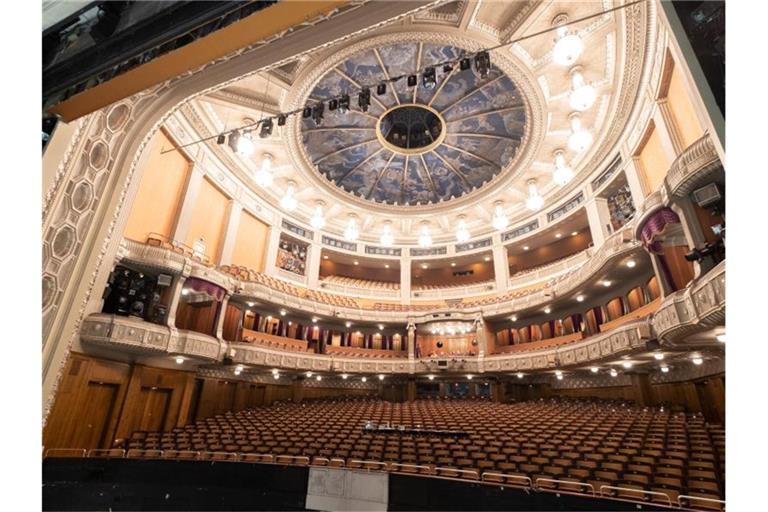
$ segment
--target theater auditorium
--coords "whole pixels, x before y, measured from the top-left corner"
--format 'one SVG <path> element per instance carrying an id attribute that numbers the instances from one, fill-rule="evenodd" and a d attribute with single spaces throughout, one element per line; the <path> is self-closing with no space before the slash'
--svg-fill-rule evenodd
<path id="1" fill-rule="evenodd" d="M 637 0 L 415 0 L 219 1 L 215 2 L 44 2 L 43 63 L 42 342 L 42 497 L 44 510 L 725 510 L 725 299 L 724 2 Z"/>

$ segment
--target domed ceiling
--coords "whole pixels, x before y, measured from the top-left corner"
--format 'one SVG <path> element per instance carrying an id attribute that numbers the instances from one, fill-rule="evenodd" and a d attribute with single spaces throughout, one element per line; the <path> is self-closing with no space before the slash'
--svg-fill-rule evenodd
<path id="1" fill-rule="evenodd" d="M 460 48 L 421 42 L 409 42 L 367 50 L 353 56 L 327 72 L 312 89 L 308 103 L 326 101 L 345 93 L 351 94 L 350 109 L 346 111 L 325 109 L 323 121 L 319 126 L 312 118 L 303 118 L 301 125 L 302 142 L 307 155 L 317 171 L 336 186 L 369 201 L 394 205 L 410 205 L 436 203 L 459 197 L 488 185 L 498 175 L 512 164 L 523 143 L 527 120 L 525 100 L 512 79 L 493 66 L 485 78 L 481 78 L 475 69 L 461 71 L 457 64 L 452 70 L 436 69 L 436 84 L 430 88 L 423 83 L 420 71 L 427 67 L 460 58 L 463 52 Z M 356 103 L 361 84 L 371 86 L 371 103 L 367 112 L 362 112 Z M 375 85 L 381 81 L 400 76 L 404 77 L 388 85 L 384 94 L 378 95 Z M 408 86 L 405 75 L 418 74 L 416 86 Z"/>

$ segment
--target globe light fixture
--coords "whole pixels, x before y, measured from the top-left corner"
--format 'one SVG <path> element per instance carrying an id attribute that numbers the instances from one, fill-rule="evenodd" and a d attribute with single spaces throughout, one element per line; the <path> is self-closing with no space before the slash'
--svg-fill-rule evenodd
<path id="1" fill-rule="evenodd" d="M 391 221 L 385 221 L 383 231 L 380 237 L 380 244 L 385 247 L 388 247 L 394 244 L 394 239 L 391 227 Z"/>
<path id="2" fill-rule="evenodd" d="M 492 220 L 492 224 L 495 229 L 500 231 L 505 229 L 508 226 L 509 222 L 508 218 L 504 212 L 501 201 L 496 201 L 494 204 L 494 215 Z"/>
<path id="3" fill-rule="evenodd" d="M 429 248 L 432 244 L 432 239 L 429 232 L 429 225 L 428 221 L 423 221 L 421 225 L 419 239 L 418 237 L 418 242 L 419 246 L 423 248 Z"/>
<path id="4" fill-rule="evenodd" d="M 256 171 L 254 179 L 259 187 L 266 188 L 272 185 L 274 177 L 272 171 L 273 156 L 270 154 L 264 154 L 262 158 L 261 167 Z"/>
<path id="5" fill-rule="evenodd" d="M 539 193 L 537 187 L 537 183 L 535 179 L 532 179 L 527 182 L 528 188 L 528 197 L 526 201 L 526 207 L 530 210 L 534 211 L 538 210 L 542 207 L 544 203 L 544 199 Z"/>
<path id="6" fill-rule="evenodd" d="M 280 204 L 283 209 L 287 211 L 291 211 L 295 210 L 298 205 L 298 203 L 294 196 L 295 188 L 295 182 L 291 181 L 287 183 L 289 184 L 285 194 L 281 200 Z"/>
<path id="7" fill-rule="evenodd" d="M 592 373 L 597 373 L 599 372 L 599 368 L 597 367 L 591 367 L 590 370 Z"/>
<path id="8" fill-rule="evenodd" d="M 554 155 L 555 157 L 555 168 L 553 172 L 553 179 L 558 186 L 563 186 L 570 182 L 574 176 L 574 170 L 566 164 L 563 150 L 557 150 Z"/>
<path id="9" fill-rule="evenodd" d="M 251 137 L 250 131 L 249 132 L 241 133 L 236 142 L 236 153 L 241 156 L 250 157 L 255 151 L 255 145 Z"/>
<path id="10" fill-rule="evenodd" d="M 619 374 L 618 373 L 615 369 L 611 369 L 610 371 L 610 375 L 611 377 L 615 377 Z"/>
<path id="11" fill-rule="evenodd" d="M 310 223 L 313 228 L 318 230 L 322 229 L 325 225 L 326 221 L 323 214 L 323 207 L 325 203 L 320 200 L 316 202 L 315 210 L 314 214 L 310 220 Z"/>
<path id="12" fill-rule="evenodd" d="M 555 44 L 552 53 L 552 59 L 557 65 L 568 66 L 572 65 L 577 61 L 584 49 L 584 44 L 580 37 L 574 33 L 566 26 L 559 26 L 556 31 Z M 567 21 L 567 17 L 561 15 L 556 18 L 558 24 L 562 25 Z"/>
<path id="13" fill-rule="evenodd" d="M 571 69 L 572 87 L 569 99 L 569 102 L 572 109 L 582 112 L 590 108 L 595 103 L 597 96 L 595 88 L 585 82 L 584 78 L 581 72 L 581 68 L 578 66 Z"/>
<path id="14" fill-rule="evenodd" d="M 354 216 L 350 215 L 348 220 L 347 225 L 344 231 L 344 236 L 345 240 L 352 242 L 352 241 L 356 241 L 359 235 L 359 231 L 357 225 L 356 220 Z"/>
<path id="15" fill-rule="evenodd" d="M 468 241 L 471 237 L 471 236 L 466 226 L 465 217 L 463 214 L 459 218 L 457 230 L 456 235 L 457 242 L 462 243 Z"/>
<path id="16" fill-rule="evenodd" d="M 568 140 L 568 147 L 573 151 L 579 153 L 584 151 L 592 144 L 593 138 L 589 131 L 588 131 L 582 127 L 580 116 L 578 112 L 573 112 L 570 116 L 571 127 L 572 133 Z"/>

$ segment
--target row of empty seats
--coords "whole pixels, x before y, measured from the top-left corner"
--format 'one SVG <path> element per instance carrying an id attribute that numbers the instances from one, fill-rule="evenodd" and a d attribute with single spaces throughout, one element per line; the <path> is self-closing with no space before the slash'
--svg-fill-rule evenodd
<path id="1" fill-rule="evenodd" d="M 422 400 L 400 404 L 369 399 L 283 403 L 216 416 L 169 432 L 135 432 L 123 447 L 129 450 L 202 451 L 299 457 L 322 464 L 338 458 L 348 467 L 365 463 L 373 470 L 383 464 L 407 464 L 423 474 L 434 474 L 451 469 L 457 477 L 484 475 L 482 479 L 551 479 L 557 482 L 542 483 L 561 490 L 577 492 L 590 484 L 596 491 L 605 486 L 622 488 L 608 492 L 619 497 L 663 503 L 682 494 L 712 500 L 724 497 L 725 440 L 723 427 L 706 424 L 703 417 L 653 408 L 640 409 L 623 402 L 589 400 L 545 400 L 508 404 L 479 400 Z M 456 430 L 468 433 L 466 437 L 421 436 L 364 432 L 366 421 L 434 430 Z M 720 509 L 719 502 L 702 500 L 699 507 Z"/>
<path id="2" fill-rule="evenodd" d="M 308 290 L 305 297 L 310 300 L 335 306 L 358 309 L 360 305 L 356 300 L 350 297 L 341 295 L 333 294 L 312 290 Z"/>
<path id="3" fill-rule="evenodd" d="M 420 284 L 416 284 L 412 286 L 412 290 L 449 290 L 458 288 L 482 286 L 484 285 L 493 288 L 495 281 L 493 280 L 487 280 L 485 281 L 481 281 L 469 283 L 453 284 L 439 284 L 441 285 L 427 284 L 422 285 Z"/>
<path id="4" fill-rule="evenodd" d="M 366 348 L 340 346 L 326 345 L 325 350 L 326 353 L 331 355 L 336 354 L 345 356 L 368 358 L 403 358 L 407 357 L 407 351 L 382 349 Z"/>
<path id="5" fill-rule="evenodd" d="M 387 290 L 400 290 L 400 282 L 391 282 L 375 280 L 354 278 L 345 276 L 331 275 L 323 278 L 321 283 L 321 287 L 324 283 L 354 288 L 380 289 Z"/>
<path id="6" fill-rule="evenodd" d="M 269 349 L 290 351 L 297 352 L 314 352 L 308 345 L 307 341 L 294 339 L 280 336 L 263 333 L 247 329 L 242 329 L 242 341 L 245 343 L 252 343 Z"/>

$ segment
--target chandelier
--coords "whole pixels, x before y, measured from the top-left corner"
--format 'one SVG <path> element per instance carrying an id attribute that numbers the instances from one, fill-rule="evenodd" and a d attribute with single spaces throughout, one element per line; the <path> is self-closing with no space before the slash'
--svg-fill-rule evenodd
<path id="1" fill-rule="evenodd" d="M 494 208 L 494 215 L 492 220 L 492 224 L 495 229 L 500 231 L 504 229 L 508 226 L 509 222 L 508 218 L 504 212 L 501 201 L 496 201 Z"/>
<path id="2" fill-rule="evenodd" d="M 281 207 L 287 211 L 292 211 L 296 209 L 298 203 L 294 196 L 295 188 L 295 184 L 292 180 L 288 183 L 288 187 L 285 194 L 280 202 Z"/>
<path id="3" fill-rule="evenodd" d="M 424 221 L 421 226 L 420 233 L 418 240 L 419 246 L 423 248 L 431 247 L 432 243 L 432 239 L 429 233 L 428 221 Z"/>
<path id="4" fill-rule="evenodd" d="M 529 195 L 526 201 L 526 207 L 530 210 L 534 211 L 538 210 L 542 207 L 544 203 L 544 199 L 539 193 L 537 187 L 537 183 L 535 179 L 532 179 L 527 182 L 528 186 Z"/>
<path id="5" fill-rule="evenodd" d="M 382 246 L 389 247 L 394 243 L 394 239 L 391 227 L 391 221 L 385 221 L 383 231 L 380 237 L 380 243 Z"/>
<path id="6" fill-rule="evenodd" d="M 573 112 L 570 116 L 572 134 L 570 136 L 568 140 L 568 145 L 570 149 L 578 153 L 579 153 L 585 150 L 592 144 L 593 138 L 591 134 L 587 130 L 582 127 L 579 112 Z"/>
<path id="7" fill-rule="evenodd" d="M 273 174 L 271 170 L 273 159 L 272 155 L 267 153 L 268 154 L 264 154 L 260 168 L 256 171 L 255 176 L 255 180 L 258 185 L 263 188 L 266 188 L 272 185 L 273 179 Z"/>
<path id="8" fill-rule="evenodd" d="M 456 238 L 459 243 L 467 242 L 471 237 L 471 236 L 466 226 L 465 218 L 464 214 L 459 217 L 458 225 L 456 233 Z"/>
<path id="9" fill-rule="evenodd" d="M 357 227 L 356 221 L 353 215 L 350 215 L 347 225 L 344 231 L 344 236 L 345 240 L 352 242 L 357 240 L 359 235 L 359 231 Z"/>
<path id="10" fill-rule="evenodd" d="M 556 184 L 562 186 L 570 182 L 574 175 L 573 170 L 565 164 L 564 153 L 561 149 L 555 152 L 555 168 L 553 172 L 553 178 Z"/>
<path id="11" fill-rule="evenodd" d="M 318 202 L 317 200 L 314 214 L 310 220 L 310 223 L 313 228 L 320 230 L 325 226 L 326 222 L 323 214 L 323 210 L 324 202 L 319 200 Z"/>
<path id="12" fill-rule="evenodd" d="M 577 111 L 584 111 L 588 109 L 594 104 L 597 95 L 594 87 L 585 83 L 580 67 L 576 66 L 571 70 L 572 84 L 572 90 L 570 94 L 570 107 Z"/>
<path id="13" fill-rule="evenodd" d="M 583 42 L 579 36 L 569 31 L 568 27 L 564 26 L 559 26 L 556 31 L 555 45 L 552 52 L 552 59 L 556 64 L 564 66 L 572 65 L 580 56 L 584 48 Z M 562 15 L 557 17 L 561 19 L 563 23 L 568 20 Z"/>

